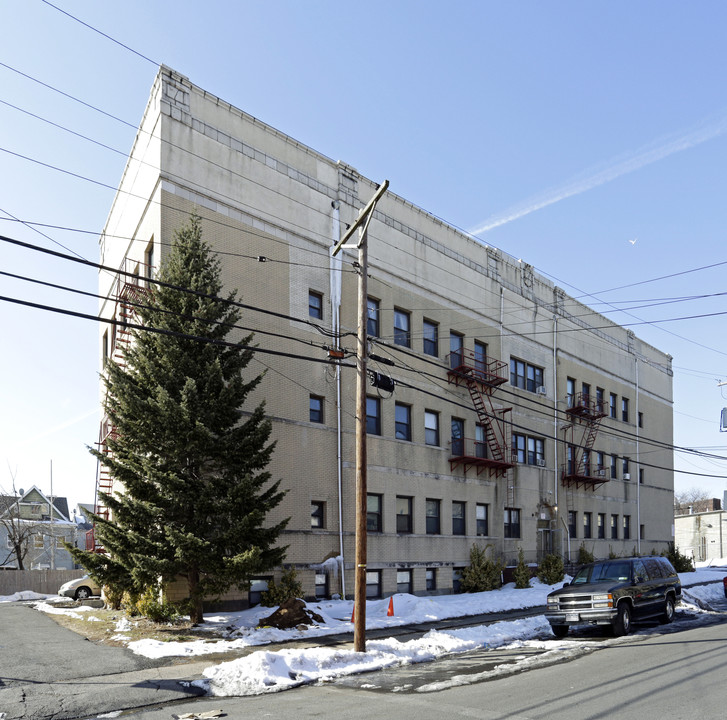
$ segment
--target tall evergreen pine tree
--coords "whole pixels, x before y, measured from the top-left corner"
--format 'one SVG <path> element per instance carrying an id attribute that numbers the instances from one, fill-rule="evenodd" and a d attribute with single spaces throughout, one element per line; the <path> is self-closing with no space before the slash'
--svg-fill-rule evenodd
<path id="1" fill-rule="evenodd" d="M 247 347 L 252 336 L 245 337 L 237 347 L 225 343 L 232 326 L 240 319 L 237 308 L 216 298 L 222 289 L 220 264 L 202 238 L 200 218 L 193 215 L 186 227 L 175 233 L 175 242 L 157 277 L 161 282 L 201 293 L 193 294 L 162 285 L 154 286 L 137 311 L 143 326 L 163 331 L 134 330 L 134 340 L 125 351 L 125 367 L 108 363 L 106 411 L 115 431 L 108 439 L 109 456 L 93 451 L 124 490 L 101 498 L 111 511 L 111 520 L 94 517 L 97 536 L 107 553 L 97 554 L 76 550 L 73 556 L 102 582 L 138 592 L 182 577 L 187 580 L 190 620 L 202 623 L 202 598 L 218 596 L 233 586 L 244 588 L 250 576 L 280 564 L 286 551 L 275 544 L 287 521 L 265 527 L 266 514 L 281 501 L 283 494 L 266 469 L 275 445 L 269 442 L 271 427 L 262 403 L 247 414 L 241 411 L 246 397 L 260 383 L 261 375 L 245 383 L 241 374 L 253 355 Z"/>

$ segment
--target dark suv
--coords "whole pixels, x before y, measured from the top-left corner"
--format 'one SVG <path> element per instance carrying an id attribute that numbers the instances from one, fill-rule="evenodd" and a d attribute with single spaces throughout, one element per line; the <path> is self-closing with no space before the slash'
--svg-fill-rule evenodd
<path id="1" fill-rule="evenodd" d="M 658 618 L 666 624 L 673 620 L 676 605 L 681 601 L 681 584 L 678 576 L 668 559 L 660 556 L 648 556 L 598 561 L 580 568 L 571 582 L 548 595 L 546 616 L 556 637 L 564 637 L 571 625 L 587 624 L 598 625 L 611 625 L 614 635 L 626 635 L 631 631 L 632 620 Z"/>

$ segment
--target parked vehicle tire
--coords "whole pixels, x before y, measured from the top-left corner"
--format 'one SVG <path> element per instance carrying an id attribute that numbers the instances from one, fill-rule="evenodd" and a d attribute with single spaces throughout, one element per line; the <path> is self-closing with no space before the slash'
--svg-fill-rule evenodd
<path id="1" fill-rule="evenodd" d="M 672 622 L 674 618 L 675 612 L 675 605 L 673 597 L 670 594 L 665 601 L 664 612 L 660 619 L 660 623 L 667 624 Z"/>
<path id="2" fill-rule="evenodd" d="M 618 606 L 616 619 L 613 622 L 612 628 L 615 636 L 622 636 L 627 635 L 631 631 L 632 619 L 632 613 L 631 606 L 626 602 L 621 602 Z"/>
<path id="3" fill-rule="evenodd" d="M 81 586 L 76 590 L 75 597 L 76 600 L 84 600 L 89 598 L 92 594 L 91 589 L 85 586 Z"/>
<path id="4" fill-rule="evenodd" d="M 556 637 L 561 638 L 565 637 L 568 633 L 569 629 L 569 625 L 551 625 L 551 629 L 553 633 Z"/>

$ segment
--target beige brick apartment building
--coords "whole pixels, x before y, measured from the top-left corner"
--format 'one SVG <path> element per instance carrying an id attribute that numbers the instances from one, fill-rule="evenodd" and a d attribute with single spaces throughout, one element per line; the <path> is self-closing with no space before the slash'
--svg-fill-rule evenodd
<path id="1" fill-rule="evenodd" d="M 368 386 L 368 591 L 371 596 L 403 591 L 422 594 L 455 592 L 473 542 L 487 546 L 511 563 L 522 546 L 529 563 L 552 551 L 573 558 L 582 542 L 598 557 L 619 553 L 662 551 L 672 538 L 672 358 L 567 295 L 526 264 L 476 240 L 399 197 L 394 186 L 379 201 L 368 230 L 370 369 L 396 381 L 393 390 Z M 195 210 L 203 219 L 204 237 L 221 256 L 225 282 L 252 308 L 244 312 L 244 326 L 257 330 L 258 347 L 311 359 L 259 353 L 248 370 L 267 373 L 253 401 L 265 398 L 277 445 L 270 470 L 289 492 L 277 512 L 291 519 L 283 541 L 309 596 L 353 591 L 355 352 L 357 277 L 353 250 L 331 259 L 331 249 L 378 187 L 343 162 L 335 162 L 208 93 L 165 66 L 159 72 L 100 242 L 102 264 L 147 275 L 167 253 L 172 234 Z M 100 273 L 101 315 L 120 316 L 125 286 L 139 281 Z M 100 355 L 114 355 L 116 339 L 112 327 L 102 328 Z M 332 356 L 340 345 L 347 358 L 340 367 Z M 345 573 L 331 571 L 341 555 Z"/>

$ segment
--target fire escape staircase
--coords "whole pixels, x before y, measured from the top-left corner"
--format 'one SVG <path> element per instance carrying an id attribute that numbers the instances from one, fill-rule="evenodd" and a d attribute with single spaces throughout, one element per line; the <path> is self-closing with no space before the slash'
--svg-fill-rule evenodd
<path id="1" fill-rule="evenodd" d="M 465 472 L 470 468 L 475 467 L 478 475 L 486 468 L 491 476 L 504 477 L 513 465 L 508 438 L 508 418 L 513 408 L 495 409 L 492 396 L 499 385 L 507 382 L 506 363 L 463 349 L 449 354 L 448 358 L 449 364 L 448 381 L 458 386 L 466 386 L 468 390 L 481 427 L 483 428 L 484 439 L 452 438 L 450 465 L 451 470 L 463 465 Z"/>
<path id="2" fill-rule="evenodd" d="M 603 468 L 592 468 L 591 453 L 597 436 L 601 421 L 607 414 L 604 402 L 600 400 L 594 400 L 589 394 L 579 393 L 566 398 L 566 412 L 572 421 L 564 428 L 566 435 L 566 461 L 562 468 L 562 481 L 564 485 L 569 486 L 594 488 L 608 481 L 607 471 Z"/>
<path id="3" fill-rule="evenodd" d="M 111 343 L 108 361 L 113 362 L 122 368 L 126 367 L 125 354 L 133 341 L 131 324 L 138 322 L 136 306 L 143 301 L 148 292 L 148 284 L 143 276 L 139 276 L 140 264 L 133 263 L 133 270 L 129 270 L 130 261 L 127 257 L 125 264 L 125 271 L 135 273 L 131 275 L 127 274 L 117 276 L 111 296 L 115 299 L 114 319 L 118 322 L 112 326 Z M 97 473 L 94 511 L 96 515 L 105 520 L 110 519 L 110 510 L 103 502 L 100 493 L 111 495 L 114 489 L 114 482 L 107 464 L 100 460 L 97 465 Z M 101 421 L 98 446 L 101 453 L 107 458 L 112 454 L 108 446 L 108 440 L 116 437 L 116 430 L 106 416 Z M 105 552 L 103 548 L 96 537 L 94 527 L 86 534 L 86 550 L 96 552 Z"/>

